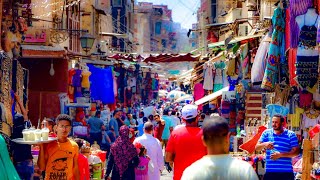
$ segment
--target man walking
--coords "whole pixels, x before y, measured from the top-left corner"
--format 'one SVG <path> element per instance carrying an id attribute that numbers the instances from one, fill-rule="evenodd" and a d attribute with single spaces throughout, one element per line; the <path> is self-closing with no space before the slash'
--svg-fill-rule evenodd
<path id="1" fill-rule="evenodd" d="M 240 180 L 258 180 L 257 175 L 254 170 L 250 164 L 244 161 L 233 158 L 229 155 L 230 135 L 228 123 L 224 118 L 220 117 L 214 117 L 204 123 L 203 128 L 203 133 L 202 140 L 207 148 L 208 154 L 185 169 L 183 173 L 182 180 L 214 179 L 233 180 L 239 179 Z"/>
<path id="2" fill-rule="evenodd" d="M 261 151 L 262 149 L 266 149 L 266 173 L 264 176 L 264 180 L 293 180 L 294 178 L 293 170 L 292 165 L 292 157 L 299 155 L 299 148 L 297 136 L 294 132 L 287 129 L 283 127 L 285 119 L 279 115 L 274 115 L 272 119 L 272 125 L 273 129 L 269 129 L 264 131 L 256 147 L 256 151 Z"/>
<path id="3" fill-rule="evenodd" d="M 149 180 L 160 180 L 160 170 L 161 172 L 164 168 L 164 165 L 162 149 L 161 148 L 160 141 L 152 136 L 153 130 L 153 124 L 150 122 L 146 122 L 144 125 L 144 134 L 134 140 L 133 144 L 139 143 L 146 147 L 147 151 L 147 155 L 150 157 L 151 161 L 154 166 L 153 170 L 150 168 L 149 167 L 148 174 Z"/>
<path id="4" fill-rule="evenodd" d="M 95 115 L 95 117 L 91 117 L 88 121 L 88 129 L 90 136 L 90 142 L 91 146 L 95 140 L 99 146 L 101 146 L 102 136 L 102 131 L 106 129 L 105 128 L 103 121 L 99 118 L 101 117 L 101 112 L 99 111 L 97 111 Z"/>
<path id="5" fill-rule="evenodd" d="M 69 180 L 73 179 L 76 180 L 80 180 L 80 177 L 78 165 L 78 157 L 79 149 L 78 145 L 74 141 L 69 139 L 68 136 L 71 130 L 71 126 L 72 120 L 70 116 L 64 114 L 60 114 L 56 119 L 57 127 L 57 135 L 58 141 L 53 141 L 46 145 L 40 144 L 40 148 L 39 157 L 38 161 L 39 169 L 45 171 L 45 180 L 58 179 L 64 179 Z"/>
<path id="6" fill-rule="evenodd" d="M 186 125 L 173 130 L 169 139 L 168 144 L 166 148 L 166 161 L 170 163 L 174 163 L 174 180 L 180 180 L 182 175 L 183 171 L 194 162 L 198 160 L 207 154 L 207 150 L 203 144 L 201 139 L 202 135 L 202 130 L 198 126 L 198 117 L 197 106 L 193 105 L 185 105 L 182 110 L 182 118 L 186 123 Z"/>
<path id="7" fill-rule="evenodd" d="M 113 130 L 115 133 L 116 137 L 120 136 L 119 135 L 119 130 L 118 121 L 117 123 L 118 119 L 120 121 L 121 116 L 122 112 L 121 111 L 116 109 L 113 113 L 113 119 L 112 117 L 109 123 L 109 130 Z"/>
<path id="8" fill-rule="evenodd" d="M 173 121 L 172 123 L 173 119 L 169 116 L 169 111 L 168 109 L 164 109 L 162 118 L 165 122 L 165 126 L 163 130 L 162 137 L 162 147 L 165 149 L 167 145 L 168 140 L 173 129 Z"/>

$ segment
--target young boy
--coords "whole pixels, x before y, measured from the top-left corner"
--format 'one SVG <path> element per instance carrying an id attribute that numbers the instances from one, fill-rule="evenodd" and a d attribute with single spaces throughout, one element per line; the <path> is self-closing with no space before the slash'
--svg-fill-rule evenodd
<path id="1" fill-rule="evenodd" d="M 63 179 L 70 180 L 74 179 L 76 180 L 80 180 L 80 176 L 78 166 L 78 159 L 79 149 L 77 144 L 73 141 L 67 138 L 71 130 L 71 126 L 72 120 L 70 116 L 64 114 L 60 114 L 56 119 L 57 128 L 56 129 L 58 141 L 53 141 L 48 144 L 40 144 L 40 151 L 39 156 L 38 163 L 40 170 L 44 170 L 46 175 L 44 180 L 59 179 Z"/>

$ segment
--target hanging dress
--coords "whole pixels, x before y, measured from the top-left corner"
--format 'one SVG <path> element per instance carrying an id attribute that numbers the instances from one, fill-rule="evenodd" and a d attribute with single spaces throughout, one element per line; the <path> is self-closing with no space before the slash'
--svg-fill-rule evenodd
<path id="1" fill-rule="evenodd" d="M 277 8 L 276 10 L 275 8 L 274 14 L 272 18 L 273 30 L 272 37 L 272 41 L 269 48 L 269 53 L 266 67 L 262 83 L 261 88 L 266 90 L 271 91 L 273 90 L 276 82 L 278 82 L 279 67 L 278 67 L 281 60 L 285 54 L 284 53 L 284 29 L 285 25 L 284 14 L 283 10 L 281 8 Z"/>
<path id="2" fill-rule="evenodd" d="M 296 64 L 296 72 L 298 84 L 303 88 L 305 89 L 308 87 L 312 88 L 316 83 L 318 78 L 318 66 L 319 56 L 299 56 L 298 54 Z M 303 25 L 301 28 L 299 36 L 299 45 L 298 43 L 299 48 L 303 49 L 312 50 L 316 48 L 317 42 L 317 29 L 316 25 L 318 21 L 318 17 L 317 16 L 316 20 L 312 26 Z M 305 22 L 305 16 L 304 14 L 304 24 Z"/>
<path id="3" fill-rule="evenodd" d="M 224 70 L 226 66 L 225 62 L 223 61 L 217 61 L 219 62 L 215 62 L 213 65 L 214 70 L 215 70 L 214 84 L 213 88 L 214 86 L 214 92 L 216 92 L 222 89 L 224 85 L 223 81 L 224 77 L 223 79 Z"/>
<path id="4" fill-rule="evenodd" d="M 213 88 L 213 64 L 209 62 L 207 64 L 206 62 L 203 66 L 204 72 L 204 78 L 203 89 L 208 90 L 212 90 Z"/>

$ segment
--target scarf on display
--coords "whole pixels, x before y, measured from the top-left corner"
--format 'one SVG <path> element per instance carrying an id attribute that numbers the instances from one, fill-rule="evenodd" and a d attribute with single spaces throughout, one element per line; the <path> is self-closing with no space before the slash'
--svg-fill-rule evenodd
<path id="1" fill-rule="evenodd" d="M 114 157 L 114 160 L 117 167 L 119 171 L 120 177 L 122 177 L 123 173 L 127 170 L 129 163 L 132 159 L 133 157 L 138 156 L 138 154 L 135 147 L 134 146 L 130 141 L 129 136 L 129 128 L 126 126 L 121 126 L 119 133 L 120 136 L 116 139 L 115 143 L 111 146 L 111 152 Z"/>

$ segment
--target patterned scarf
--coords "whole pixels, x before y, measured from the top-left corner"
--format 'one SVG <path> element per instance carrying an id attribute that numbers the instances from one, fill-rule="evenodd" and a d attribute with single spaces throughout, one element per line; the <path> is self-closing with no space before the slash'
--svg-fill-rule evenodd
<path id="1" fill-rule="evenodd" d="M 116 139 L 115 143 L 111 146 L 111 152 L 114 157 L 115 163 L 119 171 L 120 177 L 122 178 L 123 173 L 127 170 L 129 163 L 132 159 L 134 157 L 138 155 L 137 151 L 133 144 L 130 142 L 129 135 L 129 128 L 126 126 L 124 125 L 120 127 L 119 134 L 120 136 Z"/>

